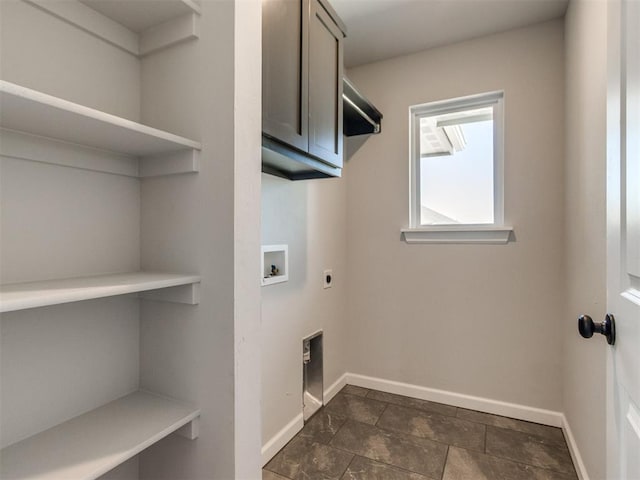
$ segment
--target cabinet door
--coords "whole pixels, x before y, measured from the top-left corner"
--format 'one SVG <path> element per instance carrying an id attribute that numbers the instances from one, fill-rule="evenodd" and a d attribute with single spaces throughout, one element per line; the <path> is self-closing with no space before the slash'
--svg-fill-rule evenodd
<path id="1" fill-rule="evenodd" d="M 307 60 L 308 36 L 309 0 L 263 0 L 262 26 L 263 78 L 263 133 L 280 141 L 306 152 L 308 151 L 308 67 Z"/>
<path id="2" fill-rule="evenodd" d="M 343 164 L 343 104 L 342 100 L 343 56 L 343 34 L 317 0 L 311 0 L 309 55 L 309 153 L 330 164 L 341 168 Z"/>

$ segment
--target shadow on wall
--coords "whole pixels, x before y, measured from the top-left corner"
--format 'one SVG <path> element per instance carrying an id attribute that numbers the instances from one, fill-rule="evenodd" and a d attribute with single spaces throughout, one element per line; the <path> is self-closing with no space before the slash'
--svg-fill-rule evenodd
<path id="1" fill-rule="evenodd" d="M 360 136 L 345 137 L 345 146 L 344 150 L 345 156 L 345 160 L 349 161 L 354 154 L 363 146 L 370 137 L 370 135 L 358 135 Z"/>
<path id="2" fill-rule="evenodd" d="M 308 224 L 308 199 L 309 191 L 306 181 L 291 181 L 263 173 L 262 178 L 262 245 L 287 244 L 289 247 L 289 281 L 285 284 L 281 285 L 280 289 L 287 285 L 283 290 L 289 291 L 295 288 L 299 288 L 306 283 L 307 276 Z"/>

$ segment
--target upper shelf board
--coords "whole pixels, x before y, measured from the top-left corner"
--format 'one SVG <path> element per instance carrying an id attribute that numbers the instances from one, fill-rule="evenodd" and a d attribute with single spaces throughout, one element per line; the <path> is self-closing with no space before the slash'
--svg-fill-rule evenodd
<path id="1" fill-rule="evenodd" d="M 189 149 L 201 150 L 201 146 L 199 142 L 163 131 L 107 113 L 8 82 L 0 79 L 0 126 L 4 128 L 136 157 L 145 157 Z"/>
<path id="2" fill-rule="evenodd" d="M 382 113 L 363 95 L 356 88 L 347 77 L 343 77 L 343 129 L 346 136 L 377 134 L 381 132 Z"/>
<path id="3" fill-rule="evenodd" d="M 121 0 L 78 0 L 84 4 L 136 33 L 140 33 L 150 28 L 186 14 L 193 13 L 200 14 L 200 5 L 192 0 L 147 0 L 143 1 Z"/>
<path id="4" fill-rule="evenodd" d="M 200 276 L 169 273 L 136 272 L 132 273 L 114 274 L 43 281 L 0 285 L 0 312 L 7 312 L 93 299 L 141 292 L 199 283 Z"/>
<path id="5" fill-rule="evenodd" d="M 0 475 L 3 479 L 20 480 L 93 480 L 136 455 L 149 446 L 191 422 L 196 422 L 201 411 L 172 400 L 143 391 L 138 391 L 5 448 L 1 452 Z"/>

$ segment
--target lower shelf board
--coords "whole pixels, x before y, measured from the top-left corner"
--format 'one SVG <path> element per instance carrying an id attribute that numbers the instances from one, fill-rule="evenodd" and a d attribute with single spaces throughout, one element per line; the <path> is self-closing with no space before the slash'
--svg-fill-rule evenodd
<path id="1" fill-rule="evenodd" d="M 197 422 L 201 411 L 173 400 L 143 391 L 138 391 L 7 447 L 0 451 L 0 477 L 4 480 L 87 480 L 95 479 L 139 453 L 146 448 L 170 434 L 190 424 L 190 438 L 197 437 Z"/>

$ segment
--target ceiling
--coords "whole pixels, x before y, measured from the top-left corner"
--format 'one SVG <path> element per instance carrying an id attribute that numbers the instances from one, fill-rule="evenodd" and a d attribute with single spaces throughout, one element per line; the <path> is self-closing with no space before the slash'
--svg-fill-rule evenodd
<path id="1" fill-rule="evenodd" d="M 569 0 L 330 0 L 332 5 L 347 26 L 347 37 L 345 41 L 345 65 L 351 67 L 419 51 L 430 48 L 516 28 L 564 16 Z"/>

